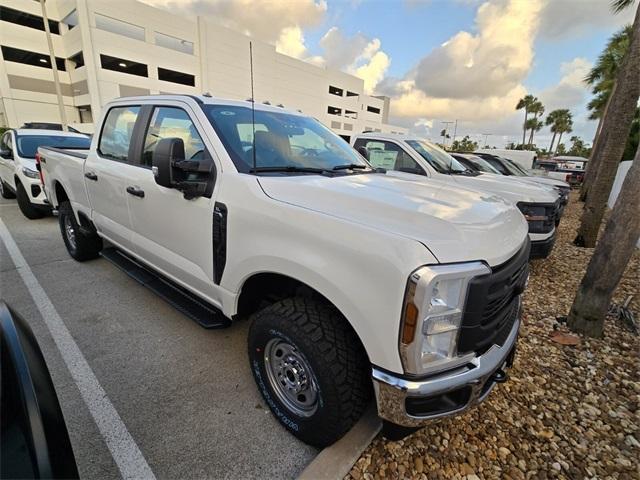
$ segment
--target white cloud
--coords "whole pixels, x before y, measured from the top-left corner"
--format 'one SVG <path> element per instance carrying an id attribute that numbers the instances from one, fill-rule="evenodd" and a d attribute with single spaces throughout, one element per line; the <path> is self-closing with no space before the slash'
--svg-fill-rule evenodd
<path id="1" fill-rule="evenodd" d="M 571 109 L 583 106 L 588 94 L 588 86 L 584 83 L 584 79 L 592 67 L 594 65 L 585 58 L 577 57 L 570 61 L 562 63 L 560 68 L 562 76 L 558 84 L 545 89 L 538 95 L 544 104 L 547 112 L 559 108 L 566 108 Z"/>
<path id="2" fill-rule="evenodd" d="M 540 36 L 552 40 L 569 37 L 577 37 L 592 33 L 594 29 L 614 30 L 628 23 L 632 23 L 637 4 L 617 14 L 613 14 L 610 7 L 611 3 L 609 0 L 553 0 L 547 2 L 542 11 L 540 27 Z"/>
<path id="3" fill-rule="evenodd" d="M 290 27 L 286 27 L 281 31 L 280 35 L 275 44 L 277 51 L 283 54 L 291 56 L 295 58 L 304 58 L 307 53 L 304 36 L 302 30 L 299 26 L 294 26 Z"/>
<path id="4" fill-rule="evenodd" d="M 514 90 L 526 77 L 533 63 L 533 44 L 543 3 L 542 0 L 494 0 L 485 2 L 478 8 L 475 21 L 477 33 L 461 31 L 432 51 L 420 61 L 416 70 L 415 79 L 416 87 L 431 97 L 444 98 L 465 98 L 499 96 L 505 95 Z"/>

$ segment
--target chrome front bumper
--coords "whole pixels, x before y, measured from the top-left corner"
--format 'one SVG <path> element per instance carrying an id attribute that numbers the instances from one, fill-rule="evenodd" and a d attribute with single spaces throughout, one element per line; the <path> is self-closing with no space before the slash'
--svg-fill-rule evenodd
<path id="1" fill-rule="evenodd" d="M 519 314 L 503 346 L 494 345 L 482 355 L 471 359 L 467 365 L 417 381 L 407 380 L 374 368 L 372 374 L 379 417 L 394 424 L 406 427 L 420 427 L 437 418 L 458 414 L 483 401 L 497 383 L 505 380 L 506 376 L 497 379 L 496 373 L 502 371 L 512 359 L 520 325 Z M 459 392 L 465 394 L 458 397 L 464 400 L 458 405 L 452 402 L 452 408 L 445 411 L 439 410 L 417 414 L 410 414 L 407 410 L 407 403 L 438 398 L 450 392 Z"/>

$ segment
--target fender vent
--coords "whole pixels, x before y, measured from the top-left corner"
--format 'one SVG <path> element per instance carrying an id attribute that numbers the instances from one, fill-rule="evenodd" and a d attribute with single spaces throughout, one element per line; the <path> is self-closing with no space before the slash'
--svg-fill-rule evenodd
<path id="1" fill-rule="evenodd" d="M 218 202 L 216 202 L 214 207 L 213 218 L 213 227 L 212 231 L 213 243 L 213 266 L 214 280 L 215 284 L 219 285 L 222 277 L 226 262 L 227 225 L 227 209 L 226 205 Z"/>

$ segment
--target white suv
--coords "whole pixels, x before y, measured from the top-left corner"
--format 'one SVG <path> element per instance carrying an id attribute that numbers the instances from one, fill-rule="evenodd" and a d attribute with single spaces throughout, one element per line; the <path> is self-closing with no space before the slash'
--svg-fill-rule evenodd
<path id="1" fill-rule="evenodd" d="M 82 134 L 58 131 L 30 129 L 12 129 L 4 133 L 0 142 L 0 193 L 3 198 L 17 198 L 20 210 L 28 219 L 36 219 L 48 214 L 51 208 L 42 189 L 35 158 L 39 146 L 50 146 L 74 149 L 88 149 L 92 140 L 87 136 Z"/>

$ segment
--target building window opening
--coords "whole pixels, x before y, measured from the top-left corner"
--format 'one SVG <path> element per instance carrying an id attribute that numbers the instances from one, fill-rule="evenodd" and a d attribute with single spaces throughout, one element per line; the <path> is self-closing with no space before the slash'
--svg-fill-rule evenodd
<path id="1" fill-rule="evenodd" d="M 82 51 L 81 51 L 76 54 L 72 56 L 68 59 L 71 63 L 72 61 L 75 69 L 82 67 L 85 65 Z"/>
<path id="2" fill-rule="evenodd" d="M 354 92 L 348 91 L 346 93 L 347 98 L 348 97 L 359 96 L 359 94 Z"/>
<path id="3" fill-rule="evenodd" d="M 335 115 L 341 115 L 342 111 L 342 109 L 335 107 L 329 106 L 327 110 L 328 114 Z"/>
<path id="4" fill-rule="evenodd" d="M 342 97 L 344 92 L 343 89 L 337 88 L 339 87 L 329 86 L 329 92 L 330 94 Z"/>
<path id="5" fill-rule="evenodd" d="M 348 135 L 339 135 L 340 137 L 348 143 L 350 144 L 350 138 L 352 138 Z"/>
<path id="6" fill-rule="evenodd" d="M 85 106 L 81 106 L 77 107 L 79 114 L 81 124 L 82 123 L 93 123 L 92 113 L 91 106 L 89 105 L 83 105 Z"/>
<path id="7" fill-rule="evenodd" d="M 155 32 L 155 43 L 156 45 L 175 50 L 176 51 L 185 53 L 190 54 L 194 54 L 194 46 L 193 42 L 192 42 L 158 32 Z"/>
<path id="8" fill-rule="evenodd" d="M 102 69 L 109 70 L 144 77 L 148 77 L 148 72 L 147 65 L 129 60 L 109 56 L 101 54 L 100 57 Z"/>
<path id="9" fill-rule="evenodd" d="M 145 29 L 139 26 L 99 14 L 95 14 L 96 28 L 119 35 L 125 36 L 134 39 L 144 41 L 145 39 Z"/>
<path id="10" fill-rule="evenodd" d="M 38 53 L 5 46 L 1 46 L 1 50 L 5 61 L 20 63 L 45 68 L 52 68 L 49 55 L 42 54 Z M 66 71 L 64 59 L 56 57 L 56 65 L 58 70 Z"/>
<path id="11" fill-rule="evenodd" d="M 171 70 L 162 68 L 158 68 L 158 76 L 159 80 L 180 84 L 191 86 L 195 86 L 195 76 L 193 75 Z"/>
<path id="12" fill-rule="evenodd" d="M 42 17 L 6 7 L 0 5 L 0 20 L 43 31 L 45 31 L 44 21 Z M 51 33 L 55 34 L 59 34 L 59 24 L 57 21 L 49 20 L 49 28 Z"/>
<path id="13" fill-rule="evenodd" d="M 345 117 L 356 119 L 358 118 L 358 114 L 356 111 L 346 110 L 345 111 Z"/>
<path id="14" fill-rule="evenodd" d="M 367 111 L 372 113 L 379 114 L 380 114 L 381 111 L 380 108 L 375 107 L 371 106 L 367 106 Z"/>

